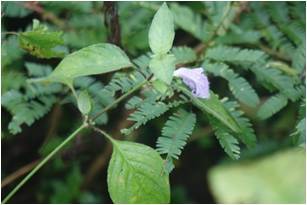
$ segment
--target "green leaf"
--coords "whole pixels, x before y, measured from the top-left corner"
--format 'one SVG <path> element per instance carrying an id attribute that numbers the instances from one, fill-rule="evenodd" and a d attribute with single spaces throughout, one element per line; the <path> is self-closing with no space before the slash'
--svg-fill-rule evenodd
<path id="1" fill-rule="evenodd" d="M 87 91 L 85 90 L 81 92 L 78 97 L 78 107 L 82 114 L 86 115 L 87 114 L 91 111 L 91 100 L 89 95 Z"/>
<path id="2" fill-rule="evenodd" d="M 20 47 L 29 52 L 30 54 L 35 56 L 39 58 L 44 58 L 63 57 L 65 53 L 60 51 L 58 51 L 56 47 L 64 44 L 64 41 L 62 37 L 62 32 L 52 32 L 47 30 L 47 27 L 40 25 L 38 21 L 34 19 L 33 24 L 33 30 L 31 31 L 23 32 L 19 34 L 19 43 Z"/>
<path id="3" fill-rule="evenodd" d="M 218 203 L 231 204 L 244 203 L 271 204 L 293 204 L 305 203 L 306 190 L 305 189 L 305 172 L 306 160 L 305 149 L 299 148 L 289 149 L 280 151 L 267 156 L 260 157 L 250 160 L 242 161 L 238 161 L 235 163 L 221 164 L 210 169 L 208 177 L 210 188 Z"/>
<path id="4" fill-rule="evenodd" d="M 196 121 L 196 116 L 193 112 L 188 112 L 182 109 L 172 115 L 165 124 L 162 130 L 162 135 L 158 138 L 157 143 L 157 151 L 161 154 L 167 154 L 166 158 L 167 162 L 165 166 L 167 173 L 170 173 L 171 169 L 175 165 L 172 165 L 172 158 L 178 159 L 184 147 L 187 143 L 188 139 L 191 135 L 195 125 Z"/>
<path id="5" fill-rule="evenodd" d="M 108 188 L 111 198 L 114 203 L 142 203 L 144 204 L 149 203 L 169 203 L 170 197 L 170 189 L 168 175 L 164 174 L 163 169 L 164 164 L 162 159 L 158 153 L 152 148 L 142 144 L 124 141 L 113 141 L 114 148 L 111 160 L 108 169 L 108 175 L 107 180 L 108 184 Z"/>
<path id="6" fill-rule="evenodd" d="M 154 88 L 162 94 L 166 93 L 166 92 L 168 88 L 167 83 L 166 85 L 163 81 L 156 79 L 158 80 L 153 81 L 153 83 L 152 83 Z"/>
<path id="7" fill-rule="evenodd" d="M 208 113 L 220 121 L 233 131 L 237 133 L 241 132 L 241 130 L 239 126 L 233 118 L 228 112 L 218 98 L 216 94 L 211 91 L 210 94 L 210 98 L 208 99 L 201 99 L 193 96 L 191 92 L 185 88 L 181 86 L 178 86 L 180 90 L 191 98 L 193 104 L 204 112 Z"/>
<path id="8" fill-rule="evenodd" d="M 74 78 L 89 75 L 100 74 L 117 70 L 127 67 L 131 66 L 131 62 L 125 53 L 118 47 L 114 45 L 105 43 L 91 45 L 79 50 L 65 57 L 47 79 L 51 81 L 65 83 L 71 85 Z"/>
<path id="9" fill-rule="evenodd" d="M 173 16 L 168 7 L 166 3 L 165 4 L 164 2 L 155 15 L 152 21 L 152 23 L 149 30 L 149 44 L 152 51 L 156 54 L 165 54 L 171 49 L 173 42 L 175 34 L 174 29 L 174 23 Z"/>
<path id="10" fill-rule="evenodd" d="M 174 55 L 170 54 L 166 54 L 168 55 L 155 55 L 151 60 L 149 64 L 149 66 L 155 77 L 160 80 L 168 84 L 170 84 L 173 78 L 173 73 L 175 69 L 175 63 L 176 59 Z"/>
<path id="11" fill-rule="evenodd" d="M 263 120 L 267 119 L 279 111 L 283 108 L 288 104 L 288 99 L 283 95 L 279 93 L 279 94 L 274 95 L 267 99 L 260 107 L 257 113 L 257 117 Z"/>

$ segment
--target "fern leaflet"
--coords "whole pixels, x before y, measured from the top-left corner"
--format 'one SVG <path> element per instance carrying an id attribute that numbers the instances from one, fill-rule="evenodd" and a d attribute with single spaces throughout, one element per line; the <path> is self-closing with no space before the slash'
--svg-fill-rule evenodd
<path id="1" fill-rule="evenodd" d="M 185 110 L 180 109 L 180 110 L 172 115 L 168 120 L 162 130 L 162 135 L 158 138 L 157 143 L 157 150 L 161 155 L 163 154 L 167 154 L 166 159 L 168 161 L 172 162 L 172 159 L 178 159 L 181 153 L 183 148 L 186 144 L 186 143 L 194 128 L 196 121 L 196 117 L 194 113 L 190 113 L 185 111 Z M 166 170 L 170 173 L 171 170 Z"/>
<path id="2" fill-rule="evenodd" d="M 249 106 L 254 107 L 259 103 L 259 98 L 256 92 L 246 80 L 238 75 L 238 74 L 234 73 L 232 69 L 229 69 L 228 65 L 221 63 L 210 63 L 206 60 L 203 64 L 203 66 L 206 70 L 207 71 L 213 74 L 213 75 L 222 77 L 228 81 L 230 90 L 238 100 L 245 104 Z"/>
<path id="3" fill-rule="evenodd" d="M 288 102 L 287 98 L 283 95 L 281 94 L 277 94 L 271 97 L 266 101 L 262 104 L 257 113 L 257 116 L 261 119 L 266 119 L 270 117 L 286 106 Z"/>

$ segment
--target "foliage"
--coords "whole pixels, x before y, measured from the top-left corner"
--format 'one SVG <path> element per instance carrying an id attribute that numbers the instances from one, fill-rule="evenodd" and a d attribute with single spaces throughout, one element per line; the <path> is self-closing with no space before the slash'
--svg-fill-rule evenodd
<path id="1" fill-rule="evenodd" d="M 189 113 L 184 110 L 180 110 L 173 114 L 165 124 L 162 130 L 162 136 L 159 137 L 157 141 L 157 151 L 161 154 L 167 154 L 165 163 L 169 167 L 165 167 L 167 172 L 170 173 L 173 167 L 174 167 L 173 163 L 173 159 L 178 159 L 181 153 L 183 148 L 186 144 L 189 137 L 191 135 L 196 122 L 196 117 L 194 113 Z"/>
<path id="2" fill-rule="evenodd" d="M 168 175 L 163 173 L 163 162 L 158 153 L 148 146 L 136 143 L 116 141 L 117 142 L 113 142 L 114 149 L 108 170 L 108 187 L 112 200 L 116 203 L 158 203 L 168 203 L 170 196 Z"/>
<path id="3" fill-rule="evenodd" d="M 234 160 L 245 159 L 247 153 L 258 157 L 263 144 L 274 142 L 282 147 L 298 146 L 305 147 L 305 49 L 305 2 L 167 2 L 121 2 L 117 3 L 93 2 L 3 2 L 2 7 L 3 14 L 1 55 L 2 59 L 1 67 L 2 73 L 1 105 L 10 115 L 4 112 L 3 134 L 5 143 L 18 142 L 25 133 L 25 124 L 32 135 L 48 127 L 44 127 L 34 131 L 34 123 L 50 117 L 48 133 L 43 144 L 35 138 L 35 145 L 23 149 L 32 149 L 38 142 L 43 160 L 10 194 L 14 193 L 54 156 L 56 161 L 49 166 L 63 173 L 62 180 L 50 178 L 36 197 L 39 202 L 60 203 L 86 202 L 101 203 L 102 199 L 89 192 L 80 190 L 95 168 L 87 158 L 100 150 L 101 142 L 94 137 L 86 137 L 93 153 L 83 154 L 78 163 L 63 165 L 61 155 L 55 156 L 62 149 L 78 152 L 79 145 L 66 146 L 73 137 L 78 145 L 81 134 L 88 135 L 94 130 L 105 136 L 112 144 L 113 152 L 108 168 L 107 184 L 110 197 L 114 203 L 169 203 L 171 192 L 169 181 L 171 171 L 176 167 L 192 162 L 181 157 L 184 147 L 191 142 L 191 150 L 195 151 L 199 144 L 206 153 L 217 145 L 227 154 L 206 157 L 211 165 L 227 155 Z M 196 82 L 172 76 L 178 67 L 202 67 L 210 82 L 210 96 L 207 100 L 197 97 L 191 91 Z M 81 122 L 83 124 L 70 135 L 67 131 Z M 64 113 L 59 120 L 55 116 L 59 106 Z M 49 177 L 48 169 L 42 169 L 42 177 Z M 153 145 L 156 141 L 156 150 L 142 143 Z M 126 139 L 120 140 L 119 129 Z M 161 128 L 161 136 L 154 138 Z M 63 139 L 57 136 L 58 132 L 63 134 Z M 78 111 L 79 118 L 72 117 Z M 199 167 L 202 159 L 196 159 Z M 88 132 L 80 132 L 87 127 Z M 3 202 L 10 200 L 11 194 Z M 83 175 L 88 169 L 90 174 Z M 111 17 L 106 14 L 113 11 Z M 14 168 L 5 169 L 5 173 Z M 109 136 L 104 130 L 114 135 Z M 14 20 L 21 24 L 16 26 Z M 142 142 L 129 142 L 125 140 Z"/>
<path id="4" fill-rule="evenodd" d="M 39 21 L 35 19 L 34 21 L 33 19 L 33 29 L 30 31 L 23 32 L 19 34 L 19 41 L 20 47 L 27 51 L 31 54 L 39 58 L 63 57 L 65 53 L 56 50 L 56 47 L 64 44 L 64 40 L 62 38 L 62 33 L 60 32 L 50 32 L 46 26 L 41 25 Z"/>
<path id="5" fill-rule="evenodd" d="M 217 199 L 219 203 L 237 203 L 241 202 L 268 203 L 304 203 L 305 199 L 305 190 L 300 187 L 303 187 L 305 175 L 303 166 L 306 164 L 306 157 L 304 151 L 300 148 L 293 148 L 286 150 L 277 152 L 272 155 L 261 158 L 254 161 L 245 162 L 229 165 L 224 164 L 213 167 L 209 173 L 209 178 L 210 186 L 213 190 L 213 194 Z M 288 173 L 292 173 L 289 177 L 285 177 Z M 289 192 L 289 187 L 294 188 Z"/>

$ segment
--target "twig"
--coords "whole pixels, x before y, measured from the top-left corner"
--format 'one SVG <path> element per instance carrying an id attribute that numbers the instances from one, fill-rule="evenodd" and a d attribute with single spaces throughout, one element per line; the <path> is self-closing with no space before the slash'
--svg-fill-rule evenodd
<path id="1" fill-rule="evenodd" d="M 20 168 L 16 171 L 3 179 L 1 183 L 1 188 L 5 187 L 6 186 L 14 181 L 28 172 L 35 166 L 38 164 L 39 160 L 36 160 Z"/>
<path id="2" fill-rule="evenodd" d="M 105 15 L 105 22 L 106 28 L 109 28 L 108 37 L 108 42 L 115 44 L 119 46 L 121 45 L 121 40 L 120 27 L 118 15 L 117 9 L 118 10 L 117 2 L 106 1 L 105 3 L 104 1 Z"/>

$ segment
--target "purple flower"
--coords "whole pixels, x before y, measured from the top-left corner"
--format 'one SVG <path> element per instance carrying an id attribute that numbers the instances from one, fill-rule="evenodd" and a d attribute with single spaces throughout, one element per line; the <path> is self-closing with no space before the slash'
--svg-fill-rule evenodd
<path id="1" fill-rule="evenodd" d="M 182 78 L 183 82 L 191 89 L 192 93 L 195 97 L 204 98 L 208 98 L 210 97 L 209 86 L 209 82 L 207 76 L 202 72 L 204 72 L 202 67 L 198 68 L 191 69 L 182 67 L 174 71 L 174 76 Z"/>

